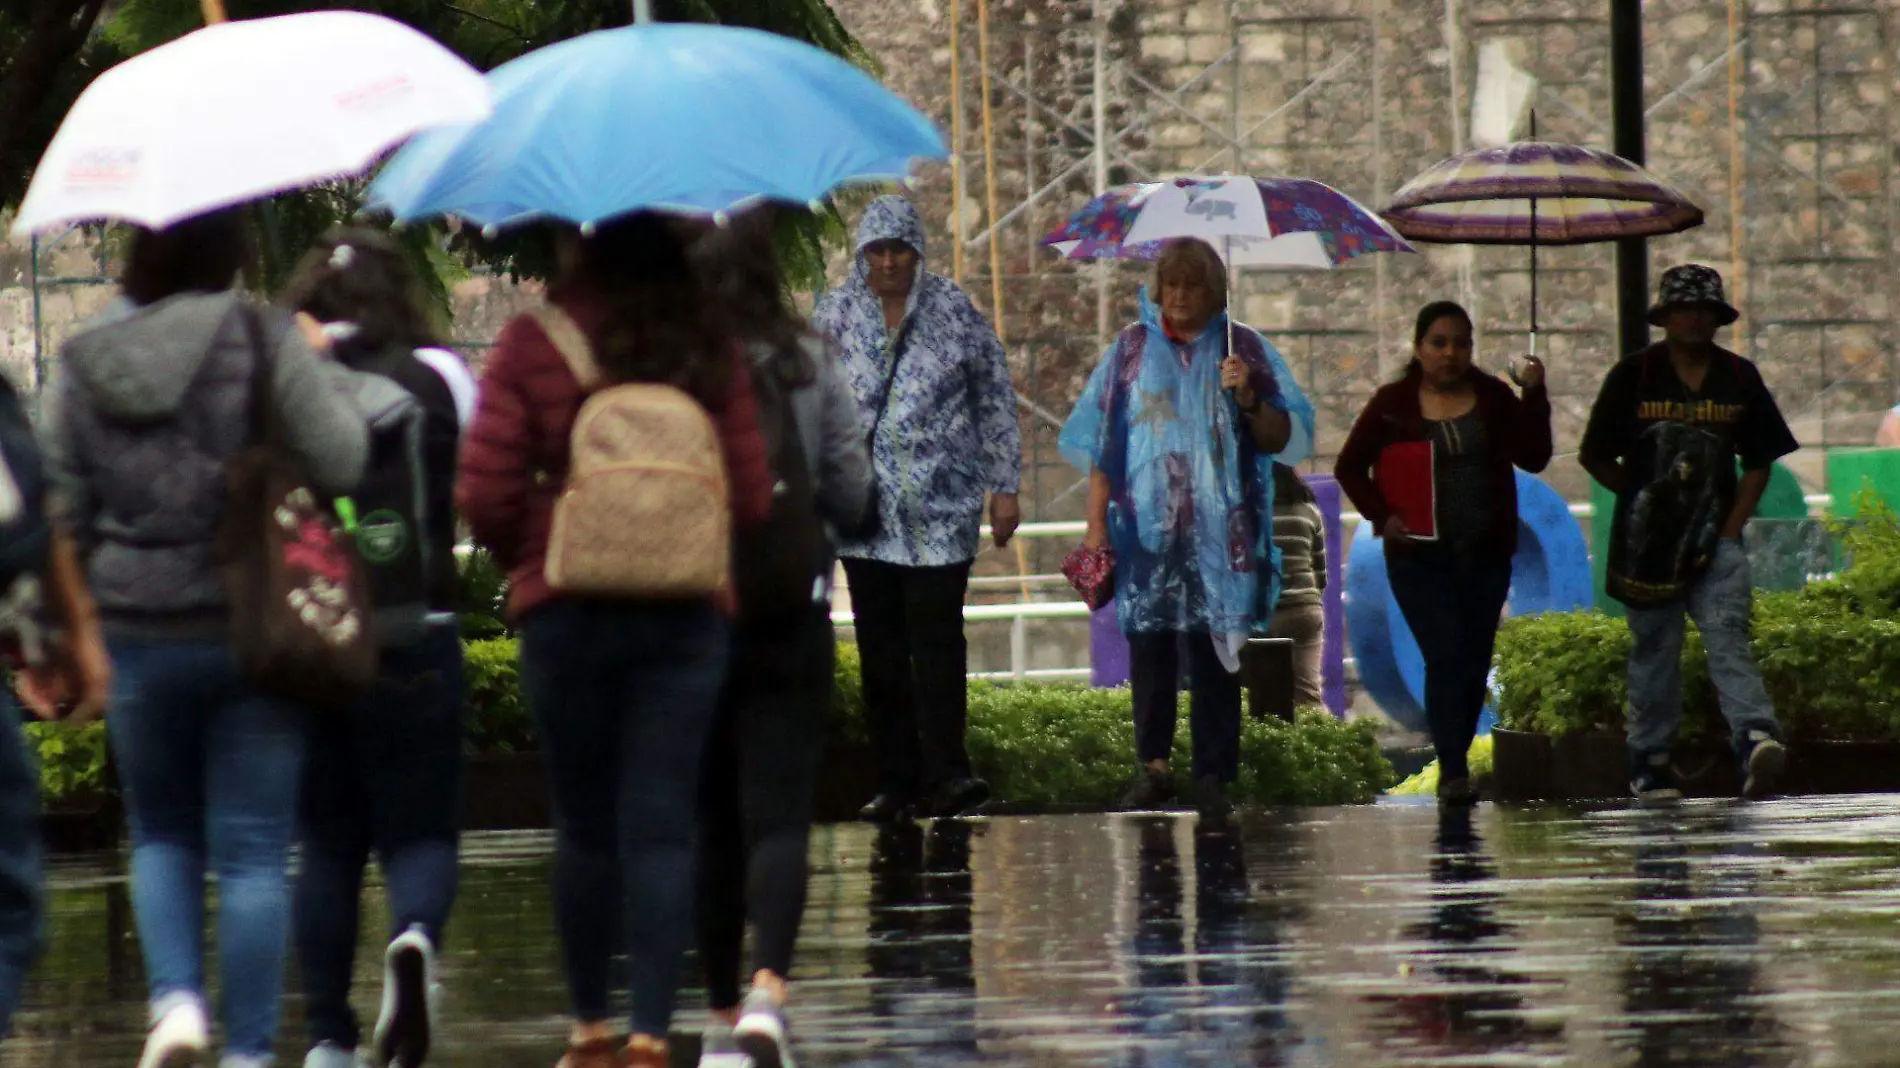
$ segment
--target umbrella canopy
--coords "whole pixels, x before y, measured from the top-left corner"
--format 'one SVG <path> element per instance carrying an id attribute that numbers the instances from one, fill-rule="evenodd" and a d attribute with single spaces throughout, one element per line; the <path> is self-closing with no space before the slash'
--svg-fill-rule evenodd
<path id="1" fill-rule="evenodd" d="M 1185 178 L 1117 187 L 1096 197 L 1041 241 L 1071 259 L 1106 258 L 1153 259 L 1167 240 L 1184 237 L 1202 238 L 1220 252 L 1231 267 L 1250 266 L 1327 269 L 1368 252 L 1415 251 L 1391 226 L 1347 195 L 1310 178 L 1215 176 Z"/>
<path id="2" fill-rule="evenodd" d="M 110 220 L 162 227 L 203 212 L 364 170 L 388 149 L 428 126 L 479 121 L 490 112 L 490 92 L 481 74 L 431 38 L 389 18 L 357 12 L 327 11 L 211 25 L 119 64 L 90 84 L 69 112 L 40 162 L 16 219 L 15 233 L 25 234 L 85 221 Z"/>
<path id="3" fill-rule="evenodd" d="M 1402 186 L 1385 210 L 1385 219 L 1407 238 L 1424 242 L 1520 245 L 1570 245 L 1674 233 L 1701 225 L 1704 213 L 1675 187 L 1619 156 L 1581 146 L 1531 141 L 1472 151 L 1441 161 Z"/>
<path id="4" fill-rule="evenodd" d="M 751 29 L 695 24 L 647 24 L 597 31 L 531 52 L 490 72 L 496 113 L 476 126 L 439 130 L 418 138 L 394 157 L 371 188 L 372 205 L 387 208 L 401 221 L 449 213 L 486 226 L 549 218 L 585 225 L 642 208 L 706 214 L 735 210 L 762 199 L 814 202 L 849 180 L 904 179 L 916 159 L 947 157 L 945 140 L 925 117 L 862 71 L 837 57 L 790 38 Z"/>

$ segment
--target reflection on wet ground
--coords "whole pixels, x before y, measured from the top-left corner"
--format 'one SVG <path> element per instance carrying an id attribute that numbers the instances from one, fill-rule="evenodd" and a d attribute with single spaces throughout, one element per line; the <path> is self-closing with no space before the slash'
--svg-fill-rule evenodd
<path id="1" fill-rule="evenodd" d="M 1232 834 L 1204 834 L 1190 817 L 1058 817 L 1003 819 L 884 833 L 853 825 L 819 829 L 794 1019 L 808 1066 L 1309 1066 L 1554 1065 L 1759 1068 L 1900 1064 L 1900 798 L 1864 797 L 1592 811 L 1479 808 L 1474 814 L 1401 804 L 1249 814 Z M 553 1063 L 564 999 L 547 914 L 548 842 L 543 835 L 490 835 L 470 840 L 462 900 L 447 949 L 444 1066 L 531 1068 Z M 0 1059 L 20 1066 L 132 1065 L 143 1033 L 139 969 L 119 859 L 67 862 L 56 871 L 51 949 L 21 1024 L 29 1036 Z M 368 1009 L 378 981 L 365 951 L 359 1002 Z M 681 1010 L 680 1027 L 697 1027 L 698 1001 Z M 302 1030 L 291 1004 L 286 1036 Z"/>

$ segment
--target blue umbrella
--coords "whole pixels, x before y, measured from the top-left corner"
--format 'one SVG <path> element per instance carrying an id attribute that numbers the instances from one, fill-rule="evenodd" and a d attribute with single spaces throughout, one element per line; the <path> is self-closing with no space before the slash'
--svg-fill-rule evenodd
<path id="1" fill-rule="evenodd" d="M 917 158 L 946 158 L 945 140 L 924 116 L 862 71 L 828 52 L 779 35 L 744 28 L 678 23 L 637 25 L 594 32 L 533 51 L 490 72 L 494 114 L 480 124 L 435 129 L 416 138 L 393 158 L 370 189 L 371 206 L 392 210 L 400 222 L 449 213 L 485 226 L 549 218 L 585 225 L 640 209 L 709 214 L 737 210 L 764 199 L 812 203 L 850 180 L 904 179 Z"/>

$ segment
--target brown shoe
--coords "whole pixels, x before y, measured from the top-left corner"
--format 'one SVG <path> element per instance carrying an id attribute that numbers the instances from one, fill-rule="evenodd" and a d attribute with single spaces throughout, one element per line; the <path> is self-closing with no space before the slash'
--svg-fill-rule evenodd
<path id="1" fill-rule="evenodd" d="M 620 1062 L 627 1068 L 670 1068 L 669 1050 L 666 1043 L 643 1036 L 629 1040 L 624 1051 L 624 1059 Z"/>
<path id="2" fill-rule="evenodd" d="M 602 1038 L 578 1044 L 571 1044 L 555 1068 L 622 1068 L 627 1062 L 618 1039 Z"/>

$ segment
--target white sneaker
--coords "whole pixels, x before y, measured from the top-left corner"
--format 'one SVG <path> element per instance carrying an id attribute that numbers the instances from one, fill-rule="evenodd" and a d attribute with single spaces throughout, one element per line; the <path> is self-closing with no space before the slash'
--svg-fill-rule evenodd
<path id="1" fill-rule="evenodd" d="M 303 1063 L 303 1068 L 360 1068 L 362 1063 L 356 1050 L 345 1048 L 333 1042 L 323 1042 L 309 1050 Z"/>
<path id="2" fill-rule="evenodd" d="M 385 977 L 381 1011 L 370 1052 L 370 1068 L 419 1068 L 428 1055 L 436 1020 L 435 954 L 433 945 L 420 926 L 412 926 L 389 943 L 385 957 Z"/>
<path id="3" fill-rule="evenodd" d="M 743 1001 L 740 1018 L 733 1030 L 737 1044 L 758 1068 L 797 1068 L 791 1053 L 788 1032 L 781 1007 L 768 991 L 755 986 Z"/>
<path id="4" fill-rule="evenodd" d="M 702 1035 L 701 1050 L 697 1068 L 753 1068 L 753 1060 L 738 1048 L 732 1028 L 717 1019 L 710 1021 Z"/>
<path id="5" fill-rule="evenodd" d="M 138 1068 L 193 1068 L 202 1062 L 208 1045 L 208 1026 L 204 1006 L 197 997 L 189 995 L 175 995 L 157 1002 L 153 1008 L 155 1019 L 138 1063 Z"/>

